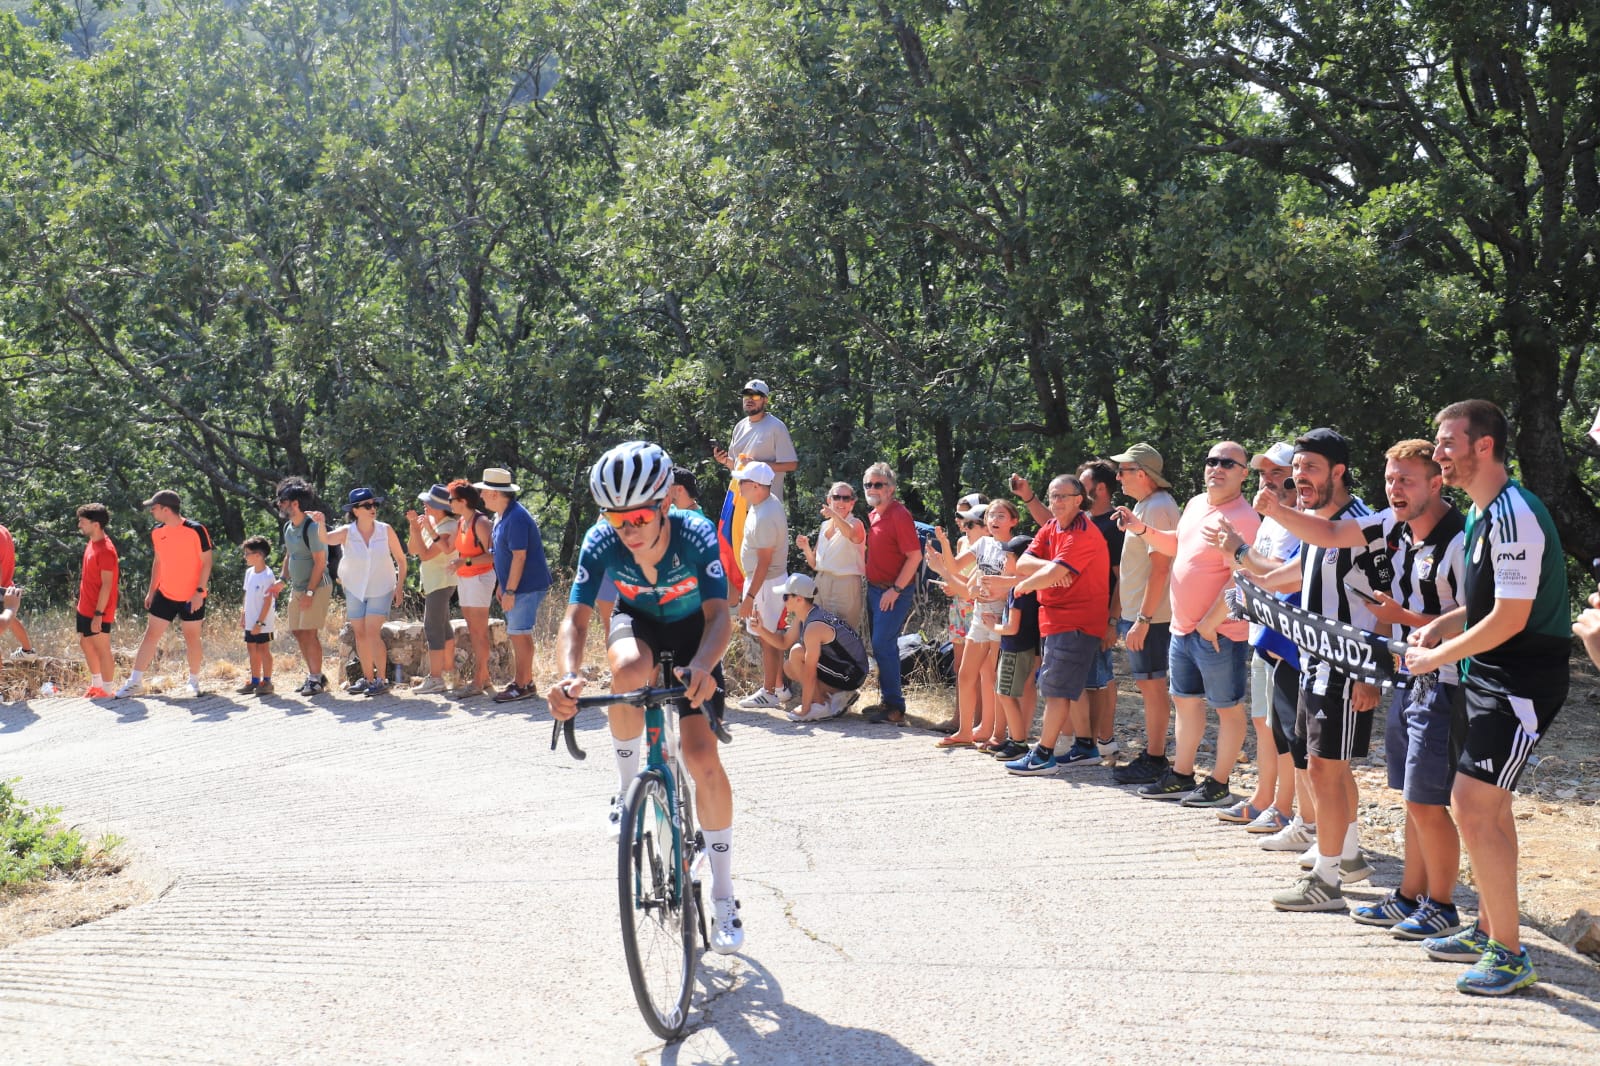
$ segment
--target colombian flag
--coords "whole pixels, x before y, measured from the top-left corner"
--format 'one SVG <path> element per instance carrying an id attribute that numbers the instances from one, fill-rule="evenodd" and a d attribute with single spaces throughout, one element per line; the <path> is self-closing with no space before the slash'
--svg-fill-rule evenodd
<path id="1" fill-rule="evenodd" d="M 728 580 L 730 601 L 737 602 L 743 595 L 744 576 L 738 561 L 738 547 L 742 539 L 748 503 L 738 491 L 739 482 L 736 478 L 731 483 L 726 493 L 717 527 L 721 561 Z M 742 453 L 738 458 L 738 465 L 743 465 L 750 457 Z"/>

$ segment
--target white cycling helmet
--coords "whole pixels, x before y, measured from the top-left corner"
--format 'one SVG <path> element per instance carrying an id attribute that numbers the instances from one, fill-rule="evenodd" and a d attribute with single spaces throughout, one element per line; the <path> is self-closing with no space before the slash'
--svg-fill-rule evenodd
<path id="1" fill-rule="evenodd" d="M 631 441 L 616 446 L 604 454 L 593 467 L 590 477 L 590 490 L 597 504 L 604 510 L 620 510 L 645 506 L 664 499 L 673 483 L 673 464 L 666 452 L 656 444 L 643 441 Z"/>

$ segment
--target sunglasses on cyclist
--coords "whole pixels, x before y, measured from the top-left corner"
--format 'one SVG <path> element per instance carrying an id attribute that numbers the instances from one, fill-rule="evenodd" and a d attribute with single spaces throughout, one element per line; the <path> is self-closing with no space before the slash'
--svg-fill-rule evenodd
<path id="1" fill-rule="evenodd" d="M 1207 468 L 1221 467 L 1229 470 L 1241 467 L 1244 465 L 1236 460 L 1227 457 L 1211 456 L 1205 459 L 1204 463 Z"/>
<path id="2" fill-rule="evenodd" d="M 608 510 L 601 512 L 606 520 L 615 528 L 620 529 L 626 526 L 641 527 L 646 524 L 659 514 L 658 507 L 646 507 L 616 511 Z"/>

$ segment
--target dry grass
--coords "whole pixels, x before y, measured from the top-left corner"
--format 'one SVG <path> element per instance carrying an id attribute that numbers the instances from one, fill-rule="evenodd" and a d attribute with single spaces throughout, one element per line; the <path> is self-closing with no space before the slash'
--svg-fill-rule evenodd
<path id="1" fill-rule="evenodd" d="M 127 870 L 121 862 L 108 858 L 101 858 L 87 864 L 73 874 L 0 890 L 0 949 L 27 938 L 88 923 L 153 898 L 151 886 Z"/>

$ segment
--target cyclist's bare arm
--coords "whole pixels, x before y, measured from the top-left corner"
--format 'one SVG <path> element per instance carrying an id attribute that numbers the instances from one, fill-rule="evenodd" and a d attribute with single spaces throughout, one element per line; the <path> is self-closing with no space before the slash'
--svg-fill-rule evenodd
<path id="1" fill-rule="evenodd" d="M 571 678 L 580 672 L 593 608 L 583 604 L 569 604 L 562 620 L 556 643 L 556 659 L 560 677 L 546 693 L 546 701 L 554 719 L 563 720 L 573 717 L 578 709 L 575 700 L 585 684 L 583 677 Z"/>
<path id="2" fill-rule="evenodd" d="M 731 639 L 732 631 L 727 599 L 719 598 L 702 601 L 702 610 L 705 620 L 700 643 L 695 655 L 679 675 L 687 690 L 686 694 L 691 706 L 699 707 L 715 693 L 716 683 L 711 673 L 721 660 Z"/>

